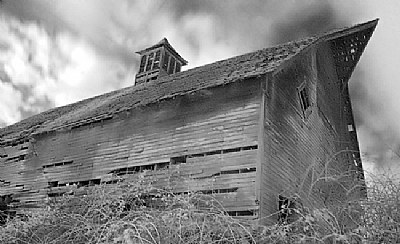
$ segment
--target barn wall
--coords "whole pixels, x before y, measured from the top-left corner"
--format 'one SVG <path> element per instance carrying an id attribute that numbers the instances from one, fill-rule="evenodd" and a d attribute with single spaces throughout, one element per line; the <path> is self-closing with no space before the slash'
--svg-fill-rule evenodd
<path id="1" fill-rule="evenodd" d="M 34 206 L 47 199 L 57 196 L 73 187 L 94 184 L 110 180 L 113 173 L 120 175 L 144 170 L 148 176 L 157 177 L 156 186 L 170 186 L 178 193 L 190 191 L 202 191 L 206 194 L 213 194 L 232 215 L 256 217 L 258 207 L 255 194 L 256 165 L 258 148 L 258 128 L 260 109 L 260 80 L 253 79 L 197 92 L 119 114 L 113 119 L 68 130 L 39 135 L 29 142 L 3 149 L 0 167 L 0 195 L 11 194 L 24 206 Z"/>
<path id="2" fill-rule="evenodd" d="M 348 132 L 348 123 L 354 124 L 352 118 L 344 116 L 345 107 L 349 105 L 348 90 L 341 91 L 338 82 L 329 45 L 325 43 L 296 57 L 292 63 L 273 75 L 267 78 L 264 94 L 265 115 L 263 136 L 264 152 L 264 159 L 261 167 L 260 198 L 262 222 L 271 223 L 278 219 L 278 196 L 290 197 L 299 196 L 301 200 L 299 205 L 311 207 L 321 207 L 342 201 L 345 197 L 345 191 L 323 178 L 328 175 L 341 175 L 345 176 L 348 169 L 354 169 L 353 159 L 355 157 L 350 149 L 358 148 L 357 140 L 352 140 L 356 131 Z M 304 86 L 309 96 L 311 107 L 305 111 L 302 109 L 299 91 Z"/>

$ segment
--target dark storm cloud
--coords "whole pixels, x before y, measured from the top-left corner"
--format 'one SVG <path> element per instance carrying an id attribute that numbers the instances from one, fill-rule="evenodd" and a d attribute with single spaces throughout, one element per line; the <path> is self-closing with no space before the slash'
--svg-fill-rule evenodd
<path id="1" fill-rule="evenodd" d="M 348 25 L 348 23 L 344 20 L 339 18 L 333 6 L 327 1 L 321 1 L 311 5 L 300 6 L 297 10 L 293 12 L 289 15 L 279 19 L 273 26 L 274 29 L 273 42 L 275 44 L 286 42 L 298 39 L 317 34 L 319 34 L 331 29 Z"/>
<path id="2" fill-rule="evenodd" d="M 62 31 L 68 31 L 71 35 L 82 36 L 88 41 L 91 42 L 94 47 L 107 58 L 112 57 L 116 57 L 123 61 L 126 65 L 130 65 L 136 58 L 132 50 L 123 45 L 118 45 L 109 40 L 106 29 L 107 27 L 102 26 L 104 21 L 112 21 L 112 13 L 105 12 L 104 20 L 100 21 L 94 28 L 90 29 L 84 28 L 84 26 L 89 23 L 85 23 L 85 16 L 89 21 L 91 16 L 86 16 L 78 15 L 76 21 L 71 21 L 56 13 L 64 11 L 59 9 L 63 7 L 62 2 L 52 1 L 32 0 L 28 1 L 20 0 L 9 0 L 4 2 L 2 9 L 8 14 L 19 17 L 23 21 L 35 22 L 39 25 L 43 25 L 49 33 L 56 33 Z M 68 9 L 67 8 L 65 12 L 74 10 Z M 72 2 L 76 4 L 76 0 L 72 0 Z M 112 6 L 111 0 L 109 5 Z M 80 25 L 76 23 L 80 21 Z"/>
<path id="3" fill-rule="evenodd" d="M 31 1 L 19 0 L 6 0 L 0 6 L 2 11 L 6 12 L 6 13 L 14 16 L 18 16 L 22 20 L 27 21 L 31 21 L 35 22 L 39 24 L 44 24 L 49 32 L 56 31 L 60 29 L 66 29 L 68 25 L 64 22 L 62 18 L 60 18 L 51 11 L 45 3 L 45 1 L 29 0 Z"/>
<path id="4" fill-rule="evenodd" d="M 177 0 L 173 1 L 164 1 L 160 8 L 167 7 L 169 10 L 174 12 L 174 17 L 178 19 L 185 15 L 192 14 L 204 13 L 213 14 L 217 14 L 221 12 L 220 6 L 219 5 L 217 1 L 207 0 L 203 1 L 191 0 Z M 227 3 L 224 1 L 219 1 L 223 3 L 221 4 Z"/>
<path id="5" fill-rule="evenodd" d="M 336 27 L 341 27 L 350 23 L 338 17 L 335 7 L 328 1 L 264 1 L 260 0 L 248 1 L 206 1 L 184 0 L 178 0 L 174 1 L 165 1 L 161 9 L 169 11 L 177 22 L 185 21 L 187 16 L 204 15 L 210 16 L 214 21 L 213 32 L 211 33 L 216 42 L 223 40 L 228 45 L 232 46 L 239 52 L 246 52 L 272 45 L 293 40 L 323 32 Z M 190 43 L 192 48 L 199 52 L 199 39 L 188 34 L 182 33 Z"/>
<path id="6" fill-rule="evenodd" d="M 267 37 L 270 32 L 269 24 L 275 14 L 275 8 L 279 8 L 280 4 L 276 1 L 261 1 L 257 0 L 251 1 L 240 1 L 236 0 L 228 1 L 213 1 L 177 0 L 175 1 L 165 1 L 160 8 L 164 11 L 170 12 L 175 21 L 179 23 L 186 21 L 188 17 L 199 16 L 208 16 L 213 22 L 213 28 L 209 34 L 215 42 L 221 42 L 240 53 L 246 52 L 264 47 L 269 44 Z M 181 33 L 189 41 L 191 46 L 196 52 L 200 52 L 199 38 L 194 37 L 189 33 Z"/>

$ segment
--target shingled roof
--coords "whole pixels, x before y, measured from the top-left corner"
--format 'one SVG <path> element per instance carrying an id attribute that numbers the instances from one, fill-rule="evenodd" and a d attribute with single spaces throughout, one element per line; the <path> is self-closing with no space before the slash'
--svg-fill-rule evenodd
<path id="1" fill-rule="evenodd" d="M 171 75 L 162 77 L 155 81 L 145 84 L 128 87 L 61 107 L 55 108 L 28 118 L 7 127 L 0 129 L 0 145 L 14 144 L 28 140 L 32 135 L 61 130 L 65 130 L 91 123 L 112 118 L 115 114 L 141 106 L 152 104 L 167 99 L 205 89 L 255 77 L 275 71 L 284 63 L 306 49 L 320 42 L 334 40 L 368 29 L 372 29 L 371 34 L 377 23 L 377 19 L 358 25 L 329 32 L 321 35 L 287 43 L 273 47 L 260 50 L 224 60 Z M 361 54 L 359 53 L 356 62 Z"/>

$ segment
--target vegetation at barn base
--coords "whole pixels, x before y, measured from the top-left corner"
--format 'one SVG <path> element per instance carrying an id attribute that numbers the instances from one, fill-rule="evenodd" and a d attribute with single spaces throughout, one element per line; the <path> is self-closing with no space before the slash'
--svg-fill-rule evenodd
<path id="1" fill-rule="evenodd" d="M 283 219 L 273 226 L 259 226 L 252 222 L 233 218 L 227 215 L 219 204 L 209 195 L 195 193 L 176 195 L 166 190 L 155 189 L 140 179 L 119 181 L 115 184 L 105 184 L 77 189 L 74 195 L 61 196 L 55 201 L 50 201 L 46 207 L 33 212 L 26 213 L 26 216 L 12 219 L 4 226 L 0 227 L 0 243 L 30 243 L 34 244 L 79 243 L 158 243 L 180 243 L 396 243 L 400 242 L 400 186 L 392 177 L 375 177 L 368 187 L 369 198 L 360 203 L 348 203 L 335 213 L 324 208 L 312 211 L 305 209 L 287 209 L 285 205 L 280 211 L 297 215 L 296 219 L 289 223 Z M 343 215 L 352 211 L 360 211 L 361 221 L 353 229 L 344 228 L 340 220 Z"/>

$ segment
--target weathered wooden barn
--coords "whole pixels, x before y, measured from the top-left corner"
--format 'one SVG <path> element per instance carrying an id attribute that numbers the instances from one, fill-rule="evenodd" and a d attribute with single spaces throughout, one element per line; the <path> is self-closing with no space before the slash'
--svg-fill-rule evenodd
<path id="1" fill-rule="evenodd" d="M 246 54 L 181 72 L 181 67 L 187 63 L 165 39 L 157 44 L 139 52 L 141 59 L 135 85 L 41 113 L 4 128 L 0 129 L 0 194 L 3 200 L 8 199 L 8 205 L 21 209 L 38 206 L 52 198 L 61 195 L 72 187 L 83 187 L 110 181 L 112 175 L 126 176 L 140 172 L 156 177 L 155 186 L 170 185 L 177 194 L 192 191 L 198 191 L 212 195 L 221 202 L 230 215 L 269 221 L 267 217 L 277 212 L 282 201 L 297 194 L 301 197 L 303 205 L 312 206 L 336 202 L 350 194 L 329 183 L 327 175 L 341 175 L 345 182 L 359 183 L 360 187 L 355 187 L 350 195 L 360 197 L 365 196 L 364 179 L 348 88 L 349 79 L 379 20 L 369 22 Z"/>

